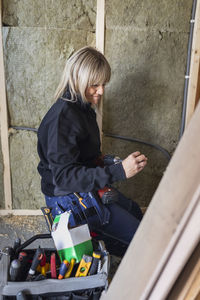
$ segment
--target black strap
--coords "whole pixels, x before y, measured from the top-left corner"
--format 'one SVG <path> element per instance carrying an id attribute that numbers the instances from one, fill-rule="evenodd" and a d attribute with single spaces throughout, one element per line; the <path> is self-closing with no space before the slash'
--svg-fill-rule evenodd
<path id="1" fill-rule="evenodd" d="M 46 233 L 48 234 L 38 234 L 32 237 L 19 246 L 16 250 L 16 253 L 18 253 L 23 249 L 29 245 L 33 242 L 38 239 L 45 239 L 52 238 L 50 233 Z"/>
<path id="2" fill-rule="evenodd" d="M 88 218 L 97 214 L 95 207 L 91 207 L 86 209 L 85 210 L 78 213 L 77 214 L 73 213 L 74 217 L 76 222 L 80 222 L 84 220 L 88 221 Z"/>

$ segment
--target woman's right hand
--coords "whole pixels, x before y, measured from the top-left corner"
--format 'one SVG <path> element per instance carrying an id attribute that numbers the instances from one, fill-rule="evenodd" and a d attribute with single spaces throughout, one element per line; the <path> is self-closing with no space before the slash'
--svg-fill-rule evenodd
<path id="1" fill-rule="evenodd" d="M 131 153 L 126 159 L 125 158 L 122 162 L 122 165 L 124 169 L 125 173 L 127 179 L 132 177 L 142 170 L 145 166 L 147 163 L 147 157 L 146 157 L 138 151 Z"/>

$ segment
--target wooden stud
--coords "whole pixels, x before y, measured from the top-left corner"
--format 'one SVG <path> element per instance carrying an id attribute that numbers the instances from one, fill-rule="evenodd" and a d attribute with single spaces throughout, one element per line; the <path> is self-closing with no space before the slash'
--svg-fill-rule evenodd
<path id="1" fill-rule="evenodd" d="M 105 0 L 97 0 L 97 7 L 96 24 L 96 48 L 104 54 L 104 41 L 105 23 Z"/>
<path id="2" fill-rule="evenodd" d="M 200 66 L 199 68 L 198 81 L 197 85 L 197 89 L 195 103 L 195 109 L 197 105 L 200 100 Z"/>
<path id="3" fill-rule="evenodd" d="M 105 0 L 97 0 L 97 6 L 96 25 L 96 48 L 101 52 L 104 54 L 104 41 L 105 23 Z M 100 104 L 98 108 L 97 115 L 97 121 L 100 131 L 101 141 L 102 139 L 102 126 L 103 108 L 103 96 L 100 103 Z"/>
<path id="4" fill-rule="evenodd" d="M 190 121 L 196 106 L 199 100 L 200 94 L 200 41 L 200 0 L 197 0 L 197 2 L 195 20 L 193 35 L 192 47 L 191 56 L 190 73 L 188 89 L 187 101 L 186 114 L 186 119 L 185 123 L 186 127 Z"/>
<path id="5" fill-rule="evenodd" d="M 0 22 L 1 26 L 0 33 L 0 114 L 1 136 L 1 143 L 2 149 L 3 161 L 4 175 L 3 173 L 4 181 L 4 188 L 5 208 L 8 209 L 12 209 L 12 199 L 11 180 L 10 167 L 9 146 L 8 121 L 7 110 L 6 94 L 5 85 L 5 77 L 4 70 L 3 53 L 2 32 L 2 19 L 1 15 L 2 9 L 2 4 L 1 0 L 0 1 Z"/>
<path id="6" fill-rule="evenodd" d="M 41 210 L 37 209 L 39 210 L 32 210 L 26 209 L 28 210 L 22 209 L 13 209 L 9 210 L 0 210 L 0 216 L 12 215 L 19 216 L 26 216 L 30 215 L 35 216 L 43 215 Z"/>

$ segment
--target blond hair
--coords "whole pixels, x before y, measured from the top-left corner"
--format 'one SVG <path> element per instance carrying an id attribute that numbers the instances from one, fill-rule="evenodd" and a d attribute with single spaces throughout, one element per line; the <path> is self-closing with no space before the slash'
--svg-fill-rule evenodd
<path id="1" fill-rule="evenodd" d="M 76 52 L 67 60 L 63 73 L 62 77 L 55 94 L 55 98 L 56 100 L 61 97 L 65 100 L 72 101 L 76 101 L 79 94 L 83 101 L 87 102 L 86 96 L 85 94 L 86 90 L 89 86 L 96 85 L 104 84 L 110 81 L 111 71 L 110 65 L 102 53 L 92 47 L 85 47 L 80 49 Z M 68 88 L 71 95 L 71 99 L 67 99 L 63 98 L 63 95 L 67 88 Z"/>

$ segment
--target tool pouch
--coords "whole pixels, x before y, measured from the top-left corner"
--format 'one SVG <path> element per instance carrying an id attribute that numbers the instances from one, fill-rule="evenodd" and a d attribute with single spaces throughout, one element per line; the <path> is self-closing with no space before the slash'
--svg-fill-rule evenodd
<path id="1" fill-rule="evenodd" d="M 53 197 L 54 201 L 52 201 L 49 205 L 46 197 L 46 202 L 51 210 L 53 217 L 62 213 L 66 211 L 71 211 L 71 215 L 69 221 L 70 226 L 73 227 L 82 224 L 86 223 L 91 224 L 96 227 L 109 223 L 110 213 L 109 209 L 104 205 L 99 198 L 99 196 L 94 193 L 79 193 L 78 196 L 83 200 L 79 200 L 76 193 L 72 193 L 65 196 Z"/>

